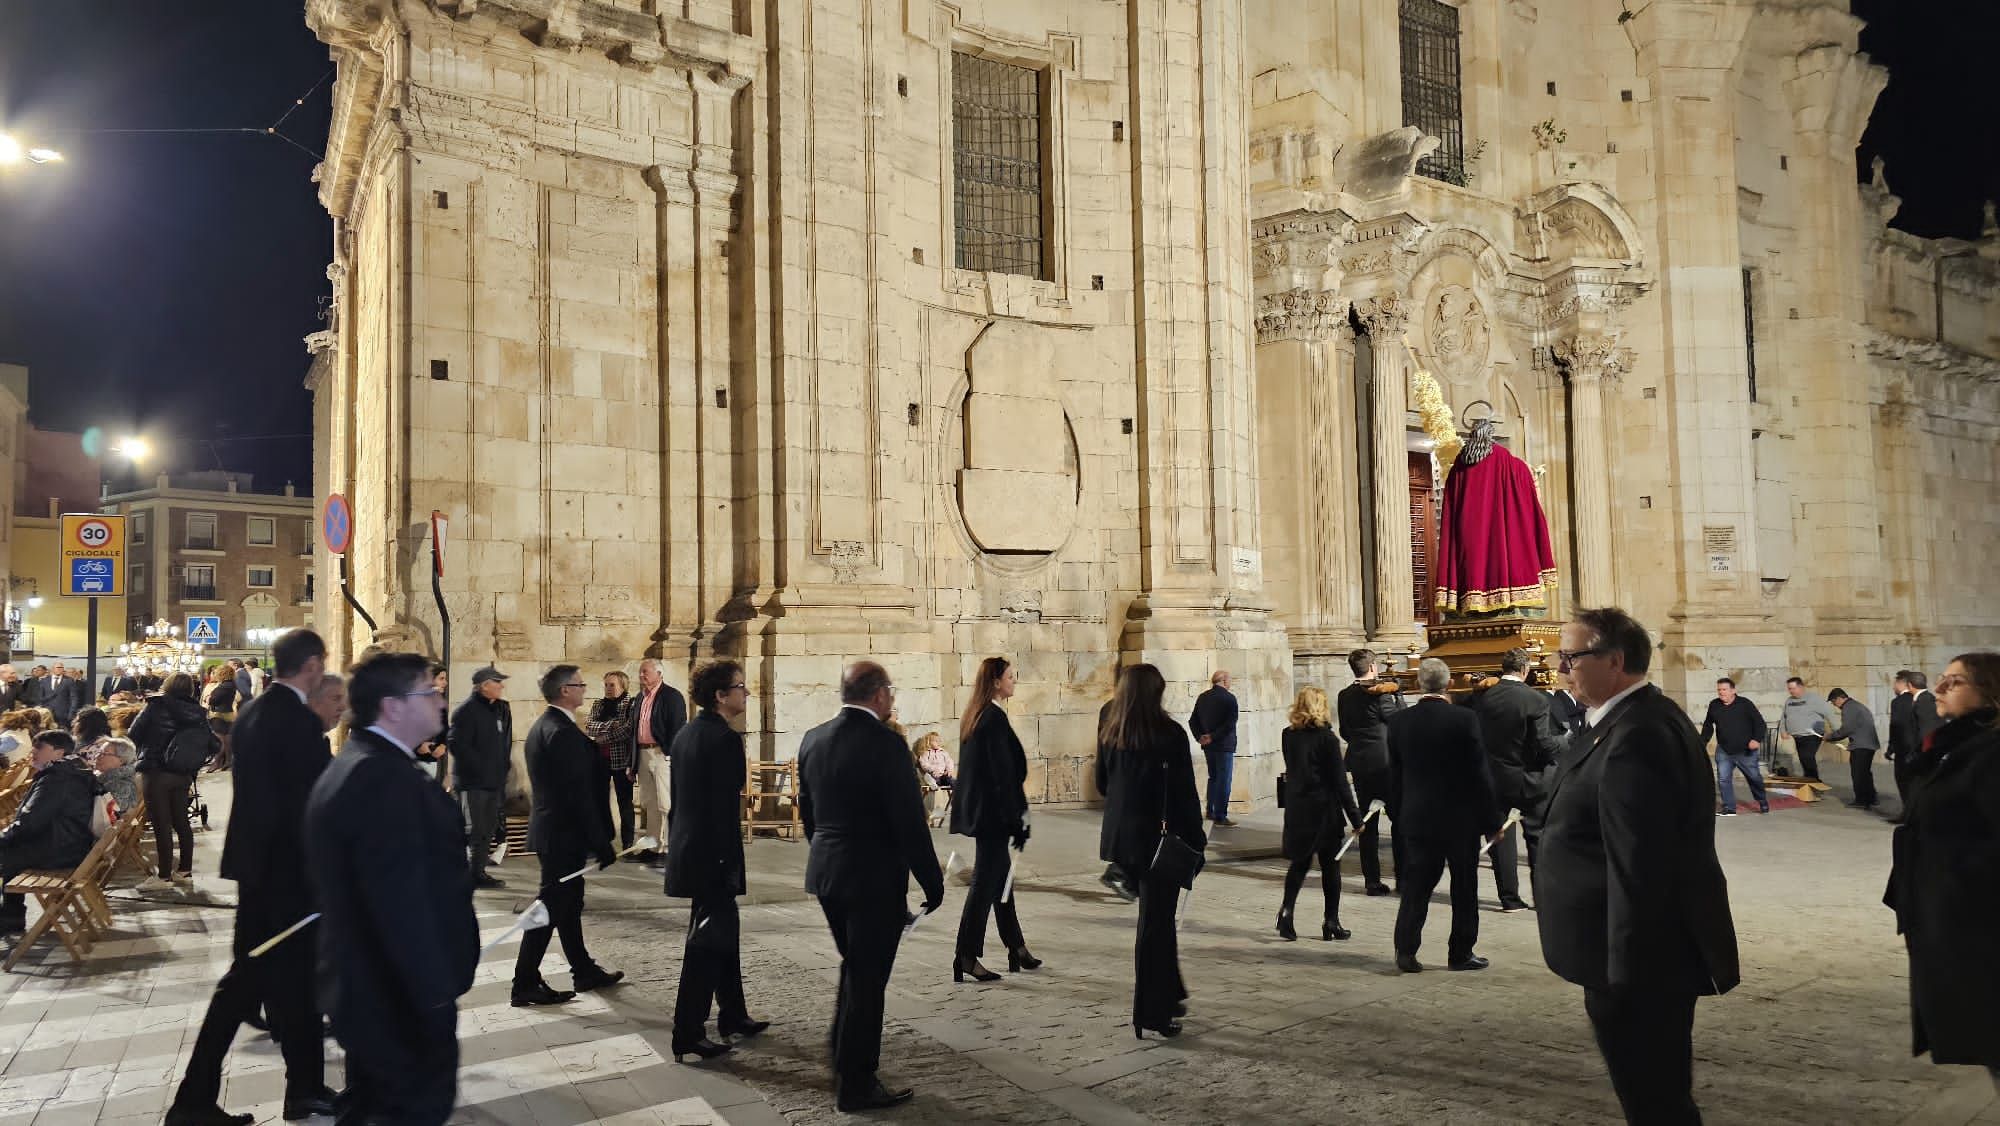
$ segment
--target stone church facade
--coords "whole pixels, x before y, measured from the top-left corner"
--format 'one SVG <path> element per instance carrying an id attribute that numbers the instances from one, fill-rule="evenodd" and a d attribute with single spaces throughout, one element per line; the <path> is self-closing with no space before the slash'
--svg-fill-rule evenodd
<path id="1" fill-rule="evenodd" d="M 1846 4 L 1657 0 L 1631 15 L 1592 0 L 778 0 L 307 0 L 307 19 L 340 66 L 320 196 L 335 220 L 335 318 L 314 365 L 318 486 L 353 502 L 352 588 L 388 643 L 437 650 L 426 527 L 433 509 L 450 518 L 444 590 L 457 664 L 624 666 L 657 654 L 678 683 L 691 663 L 724 653 L 747 665 L 755 753 L 781 759 L 833 708 L 840 665 L 866 655 L 890 667 L 911 729 L 951 728 L 980 658 L 1005 654 L 1021 666 L 1014 721 L 1029 749 L 1031 798 L 1085 800 L 1096 714 L 1119 663 L 1159 663 L 1181 713 L 1217 667 L 1233 672 L 1246 718 L 1237 799 L 1267 800 L 1284 708 L 1298 682 L 1340 686 L 1351 646 L 1407 652 L 1420 643 L 1436 536 L 1434 439 L 1419 415 L 1496 418 L 1500 439 L 1534 468 L 1557 544 L 1556 618 L 1581 604 L 1626 604 L 1659 632 L 1662 685 L 1696 701 L 1723 672 L 1772 697 L 1792 670 L 1882 702 L 1888 673 L 1993 637 L 1997 616 L 1970 578 L 2000 539 L 1995 435 L 2000 432 L 2000 230 L 1975 243 L 1919 240 L 1885 228 L 1895 197 L 1856 178 L 1854 146 L 1886 75 L 1860 54 Z M 371 640 L 327 613 L 337 655 Z"/>

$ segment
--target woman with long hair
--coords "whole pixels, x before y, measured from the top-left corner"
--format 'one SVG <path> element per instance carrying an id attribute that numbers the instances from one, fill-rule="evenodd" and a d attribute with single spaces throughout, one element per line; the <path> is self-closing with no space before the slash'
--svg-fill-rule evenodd
<path id="1" fill-rule="evenodd" d="M 142 795 L 155 841 L 158 871 L 137 886 L 144 893 L 192 885 L 193 833 L 189 812 L 193 777 L 202 764 L 201 757 L 176 762 L 175 749 L 184 734 L 199 729 L 199 746 L 213 747 L 208 715 L 198 701 L 195 679 L 188 673 L 175 673 L 165 679 L 161 692 L 149 698 L 128 732 L 138 751 L 137 773 L 142 781 Z M 175 842 L 179 844 L 179 865 L 176 865 Z"/>
<path id="2" fill-rule="evenodd" d="M 1015 694 L 1016 676 L 1010 662 L 998 656 L 982 661 L 961 722 L 960 772 L 956 781 L 950 819 L 952 832 L 975 839 L 974 879 L 961 916 L 953 968 L 954 981 L 962 981 L 967 974 L 984 983 L 1000 977 L 980 963 L 989 912 L 996 917 L 1000 938 L 1008 950 L 1009 971 L 1033 970 L 1043 963 L 1028 952 L 1011 893 L 1003 900 L 1011 864 L 1006 852 L 1009 842 L 1019 852 L 1028 841 L 1025 752 L 1001 705 Z"/>
<path id="3" fill-rule="evenodd" d="M 1361 817 L 1341 759 L 1339 741 L 1331 729 L 1329 702 L 1323 690 L 1311 684 L 1300 688 L 1289 715 L 1289 725 L 1282 735 L 1284 766 L 1283 853 L 1290 862 L 1276 931 L 1287 941 L 1296 941 L 1294 903 L 1316 856 L 1320 863 L 1325 904 L 1321 933 L 1322 940 L 1347 940 L 1352 933 L 1339 925 L 1340 876 L 1336 852 L 1341 842 L 1341 820 L 1333 816 L 1336 806 L 1347 824 L 1359 829 Z"/>
<path id="4" fill-rule="evenodd" d="M 1892 875 L 1883 901 L 1894 910 L 1908 951 L 1913 1055 L 1929 1052 L 1934 1063 L 1984 1066 L 2000 1088 L 2000 969 L 1993 956 L 1995 934 L 2000 934 L 2000 652 L 1965 653 L 1953 659 L 1934 687 L 1938 717 L 1946 722 L 1929 737 L 1920 757 L 1922 772 L 1912 777 L 1902 823 L 1894 832 Z"/>
<path id="5" fill-rule="evenodd" d="M 1103 713 L 1097 739 L 1096 784 L 1106 801 L 1105 813 L 1111 858 L 1138 887 L 1139 912 L 1135 957 L 1133 1028 L 1140 1039 L 1150 1030 L 1168 1038 L 1179 1034 L 1188 994 L 1178 968 L 1175 911 L 1181 884 L 1153 863 L 1163 850 L 1163 834 L 1170 833 L 1191 849 L 1204 850 L 1206 842 L 1187 731 L 1164 711 L 1165 680 L 1152 664 L 1137 664 L 1121 672 L 1112 702 Z"/>
<path id="6" fill-rule="evenodd" d="M 631 748 L 636 698 L 631 694 L 629 677 L 621 669 L 605 672 L 603 679 L 604 694 L 593 706 L 586 729 L 597 745 L 608 772 L 615 795 L 613 803 L 620 819 L 619 836 L 623 848 L 630 849 L 635 840 L 634 773 Z"/>

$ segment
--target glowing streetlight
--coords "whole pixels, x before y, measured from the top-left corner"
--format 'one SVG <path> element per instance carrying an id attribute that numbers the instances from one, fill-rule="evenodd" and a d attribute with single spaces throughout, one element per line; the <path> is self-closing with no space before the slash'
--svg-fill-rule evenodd
<path id="1" fill-rule="evenodd" d="M 122 457 L 136 465 L 150 458 L 152 452 L 149 442 L 140 436 L 127 436 L 111 448 L 113 453 Z"/>
<path id="2" fill-rule="evenodd" d="M 0 134 L 0 164 L 16 164 L 24 160 L 38 164 L 43 164 L 63 161 L 62 154 L 56 150 L 39 147 L 25 147 L 18 140 L 7 134 Z"/>

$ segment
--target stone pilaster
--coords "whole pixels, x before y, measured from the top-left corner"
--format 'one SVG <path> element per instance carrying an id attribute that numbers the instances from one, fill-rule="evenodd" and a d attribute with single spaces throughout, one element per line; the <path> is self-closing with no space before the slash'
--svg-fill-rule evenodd
<path id="1" fill-rule="evenodd" d="M 1380 647 L 1399 648 L 1416 637 L 1413 619 L 1413 559 L 1408 504 L 1407 439 L 1408 351 L 1402 335 L 1411 314 L 1407 299 L 1395 292 L 1356 302 L 1356 314 L 1368 331 L 1373 360 L 1370 390 L 1371 475 L 1373 484 L 1374 628 L 1369 639 Z"/>
<path id="2" fill-rule="evenodd" d="M 1572 521 L 1575 543 L 1576 592 L 1573 601 L 1578 608 L 1598 607 L 1617 603 L 1612 524 L 1612 469 L 1608 451 L 1606 391 L 1630 365 L 1629 356 L 1617 347 L 1616 335 L 1579 335 L 1562 339 L 1554 346 L 1570 389 L 1569 446 L 1573 485 Z"/>

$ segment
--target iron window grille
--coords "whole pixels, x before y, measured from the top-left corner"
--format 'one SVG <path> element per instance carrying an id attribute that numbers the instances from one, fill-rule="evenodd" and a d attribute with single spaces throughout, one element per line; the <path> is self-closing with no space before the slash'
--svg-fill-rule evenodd
<path id="1" fill-rule="evenodd" d="M 1465 183 L 1458 9 L 1440 0 L 1400 0 L 1401 89 L 1404 124 L 1415 126 L 1441 142 L 1438 148 L 1418 162 L 1415 170 L 1421 175 L 1460 185 Z"/>
<path id="2" fill-rule="evenodd" d="M 1045 177 L 1049 142 L 1044 118 L 1044 72 L 1037 70 L 954 51 L 952 79 L 956 265 L 960 269 L 1018 274 L 1040 279 L 1048 278 L 1045 240 L 1048 223 Z"/>
<path id="3" fill-rule="evenodd" d="M 1756 326 L 1754 293 L 1755 287 L 1755 272 L 1746 266 L 1742 271 L 1743 311 L 1745 336 L 1748 398 L 1752 403 L 1758 400 L 1756 354 Z"/>

